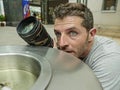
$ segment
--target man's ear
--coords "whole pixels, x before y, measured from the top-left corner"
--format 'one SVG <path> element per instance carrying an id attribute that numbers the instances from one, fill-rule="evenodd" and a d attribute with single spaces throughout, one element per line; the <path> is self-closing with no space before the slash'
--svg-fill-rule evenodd
<path id="1" fill-rule="evenodd" d="M 94 38 L 96 34 L 96 28 L 92 28 L 89 32 L 89 37 L 88 41 L 90 42 L 93 41 Z"/>

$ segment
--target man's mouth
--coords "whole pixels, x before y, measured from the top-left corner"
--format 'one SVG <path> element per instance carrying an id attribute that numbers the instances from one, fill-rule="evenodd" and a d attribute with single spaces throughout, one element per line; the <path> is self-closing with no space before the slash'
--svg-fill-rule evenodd
<path id="1" fill-rule="evenodd" d="M 64 52 L 71 53 L 72 53 L 72 51 L 66 51 Z"/>
<path id="2" fill-rule="evenodd" d="M 74 55 L 74 52 L 72 51 L 64 51 L 70 54 Z"/>

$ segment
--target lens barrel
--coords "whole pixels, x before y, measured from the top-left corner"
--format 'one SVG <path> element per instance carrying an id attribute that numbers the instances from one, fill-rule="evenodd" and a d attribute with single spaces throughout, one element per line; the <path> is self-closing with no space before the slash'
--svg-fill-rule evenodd
<path id="1" fill-rule="evenodd" d="M 37 20 L 34 16 L 30 16 L 24 19 L 18 24 L 17 28 L 17 32 L 20 37 L 30 45 L 39 46 L 44 46 L 53 47 L 53 40 L 48 33 L 45 28 L 38 19 Z"/>

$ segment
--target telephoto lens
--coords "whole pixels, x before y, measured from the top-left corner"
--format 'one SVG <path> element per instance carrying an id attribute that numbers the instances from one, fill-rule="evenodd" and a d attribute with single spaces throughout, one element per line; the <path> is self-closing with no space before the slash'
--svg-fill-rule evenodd
<path id="1" fill-rule="evenodd" d="M 24 19 L 18 24 L 17 28 L 17 32 L 20 37 L 30 45 L 38 46 L 42 46 L 53 47 L 53 40 L 48 33 L 45 28 L 38 19 L 33 16 L 30 16 Z"/>

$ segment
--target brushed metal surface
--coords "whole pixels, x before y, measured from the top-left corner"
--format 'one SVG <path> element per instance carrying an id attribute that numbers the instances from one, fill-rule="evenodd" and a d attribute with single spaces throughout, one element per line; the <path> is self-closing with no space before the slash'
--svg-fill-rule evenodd
<path id="1" fill-rule="evenodd" d="M 44 71 L 44 74 L 41 74 L 41 72 L 39 77 L 38 75 L 38 79 L 35 82 L 35 83 L 31 88 L 30 90 L 98 90 L 102 90 L 102 88 L 98 80 L 91 69 L 83 62 L 79 59 L 64 52 L 53 48 L 49 48 L 40 46 L 5 46 L 0 46 L 0 55 L 3 55 L 3 53 L 17 53 L 22 52 L 23 55 L 24 53 L 30 56 L 34 56 L 35 59 L 33 60 L 36 60 L 40 62 L 41 68 L 41 71 Z M 48 78 L 47 83 L 44 83 L 44 79 L 47 80 L 45 79 L 49 76 L 47 72 L 51 72 L 52 77 Z M 43 77 L 41 81 L 41 76 L 42 76 L 46 77 L 43 79 Z M 41 57 L 44 59 L 39 59 L 39 57 Z M 44 67 L 42 65 L 44 61 Z M 44 70 L 42 70 L 43 68 L 47 68 Z M 42 88 L 40 88 L 44 86 L 44 89 Z M 50 68 L 51 70 L 51 71 L 48 69 Z M 49 64 L 45 64 L 48 63 L 50 63 Z M 48 65 L 50 64 L 50 67 Z"/>
<path id="2" fill-rule="evenodd" d="M 0 46 L 0 77 L 0 84 L 5 86 L 9 86 L 12 90 L 44 90 L 48 84 L 51 78 L 51 70 L 49 62 L 39 55 L 35 54 L 32 52 L 28 50 L 21 50 L 21 47 L 17 46 L 18 47 L 10 46 Z M 40 87 L 36 89 L 31 89 L 35 87 Z"/>

